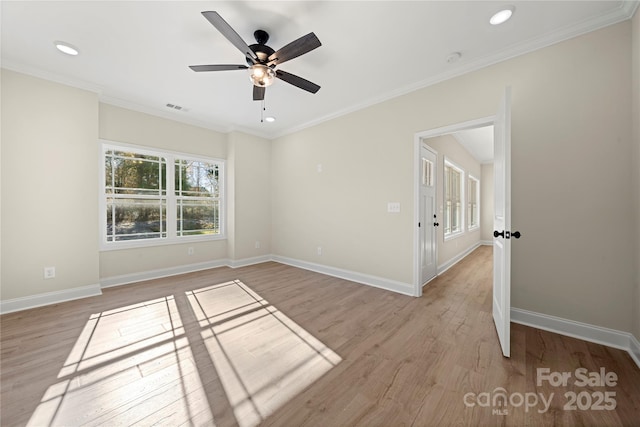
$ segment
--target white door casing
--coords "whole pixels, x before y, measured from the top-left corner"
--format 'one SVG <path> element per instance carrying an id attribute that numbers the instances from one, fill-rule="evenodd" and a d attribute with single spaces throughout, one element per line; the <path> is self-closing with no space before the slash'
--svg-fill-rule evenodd
<path id="1" fill-rule="evenodd" d="M 437 272 L 437 262 L 436 227 L 438 223 L 436 215 L 436 173 L 437 155 L 422 142 L 420 149 L 420 170 L 419 219 L 418 223 L 420 236 L 420 283 L 423 285 L 435 277 Z"/>
<path id="2" fill-rule="evenodd" d="M 511 89 L 507 87 L 497 113 L 494 124 L 494 205 L 493 276 L 493 317 L 502 352 L 505 357 L 510 357 L 510 289 L 511 241 L 510 237 L 511 223 L 511 167 L 510 163 L 511 143 Z"/>

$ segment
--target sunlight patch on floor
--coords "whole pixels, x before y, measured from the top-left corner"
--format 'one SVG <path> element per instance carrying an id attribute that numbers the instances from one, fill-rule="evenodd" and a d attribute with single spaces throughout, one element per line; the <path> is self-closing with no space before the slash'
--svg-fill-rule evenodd
<path id="1" fill-rule="evenodd" d="M 322 376 L 342 360 L 338 355 L 241 282 L 236 280 L 186 293 L 202 329 L 202 337 L 213 361 L 240 427 L 255 426 L 282 405 Z"/>
<path id="2" fill-rule="evenodd" d="M 234 281 L 130 305 L 90 315 L 57 375 L 53 378 L 27 424 L 31 426 L 84 425 L 193 425 L 238 424 L 242 427 L 254 426 L 341 361 L 340 357 L 241 282 Z"/>
<path id="3" fill-rule="evenodd" d="M 206 402 L 200 379 L 194 365 L 191 352 L 173 296 L 166 297 L 92 315 L 77 340 L 58 376 L 58 381 L 49 387 L 29 422 L 32 426 L 51 425 L 154 424 L 154 415 L 171 424 L 171 419 L 163 418 L 170 414 L 177 419 L 189 419 L 195 410 L 202 411 L 202 402 Z"/>

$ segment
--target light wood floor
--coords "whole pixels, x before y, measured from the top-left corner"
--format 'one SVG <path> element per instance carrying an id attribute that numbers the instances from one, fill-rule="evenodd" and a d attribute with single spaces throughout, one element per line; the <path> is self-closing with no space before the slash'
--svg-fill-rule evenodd
<path id="1" fill-rule="evenodd" d="M 514 324 L 511 332 L 512 358 L 502 358 L 491 317 L 491 248 L 482 247 L 425 287 L 423 298 L 412 298 L 275 263 L 236 269 L 222 268 L 104 290 L 101 296 L 1 316 L 1 425 L 136 425 L 297 426 L 564 425 L 640 425 L 640 371 L 626 352 Z M 601 368 L 617 375 L 616 386 L 576 385 L 575 371 L 599 372 Z M 537 385 L 537 368 L 572 373 L 566 386 L 553 387 L 547 382 Z M 608 393 L 602 407 L 616 406 L 614 410 L 587 409 Z M 571 403 L 565 393 L 577 393 L 576 410 L 564 410 Z M 507 396 L 506 406 L 499 406 L 501 396 Z M 552 397 L 548 408 L 541 402 Z M 521 399 L 531 402 L 528 409 Z"/>

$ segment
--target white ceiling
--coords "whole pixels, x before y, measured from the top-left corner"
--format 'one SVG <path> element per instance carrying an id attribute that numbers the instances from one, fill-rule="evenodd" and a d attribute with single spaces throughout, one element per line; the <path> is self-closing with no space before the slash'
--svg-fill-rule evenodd
<path id="1" fill-rule="evenodd" d="M 494 155 L 494 128 L 493 125 L 456 132 L 452 134 L 461 145 L 481 164 L 493 163 Z"/>
<path id="2" fill-rule="evenodd" d="M 638 4 L 627 1 L 406 1 L 280 1 L 156 1 L 5 1 L 1 3 L 2 67 L 97 91 L 102 101 L 222 131 L 238 130 L 270 138 L 302 128 L 434 83 L 631 17 Z M 200 14 L 208 10 L 216 10 L 248 44 L 253 44 L 253 30 L 264 29 L 270 33 L 269 45 L 276 49 L 313 30 L 324 45 L 279 67 L 323 86 L 317 94 L 310 94 L 279 80 L 266 90 L 266 113 L 277 118 L 275 123 L 260 123 L 260 102 L 252 101 L 252 88 L 246 71 L 195 73 L 187 67 L 196 64 L 244 64 L 243 55 Z M 488 22 L 490 16 L 504 4 L 515 4 L 514 18 L 500 26 L 491 26 Z M 73 58 L 54 50 L 54 40 L 66 41 L 78 47 L 81 53 Z M 453 64 L 445 60 L 453 52 L 461 52 L 462 58 Z M 181 105 L 188 111 L 169 110 L 166 103 Z"/>

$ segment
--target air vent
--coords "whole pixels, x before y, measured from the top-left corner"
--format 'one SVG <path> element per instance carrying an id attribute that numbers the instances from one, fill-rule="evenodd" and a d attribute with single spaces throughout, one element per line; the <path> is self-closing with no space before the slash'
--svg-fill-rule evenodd
<path id="1" fill-rule="evenodd" d="M 179 111 L 187 112 L 189 110 L 179 105 L 174 104 L 170 103 L 167 103 L 166 106 L 168 108 Z"/>

